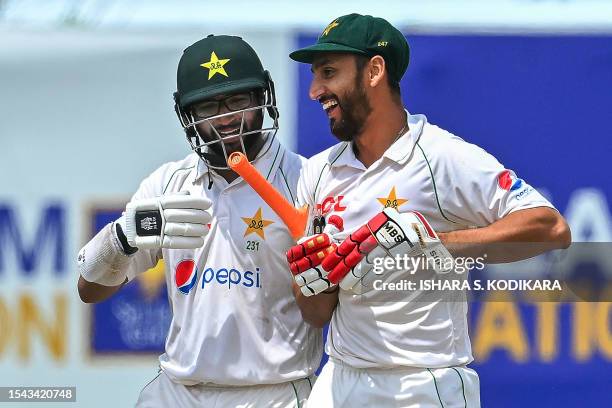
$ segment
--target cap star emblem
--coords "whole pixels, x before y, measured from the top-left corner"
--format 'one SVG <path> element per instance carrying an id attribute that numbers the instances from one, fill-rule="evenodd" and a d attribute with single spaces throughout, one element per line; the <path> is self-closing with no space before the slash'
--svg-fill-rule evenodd
<path id="1" fill-rule="evenodd" d="M 262 219 L 262 208 L 260 207 L 257 211 L 253 217 L 241 217 L 243 221 L 247 225 L 247 229 L 245 230 L 244 237 L 252 233 L 255 233 L 263 239 L 265 239 L 264 229 L 269 225 L 273 223 L 273 221 Z"/>
<path id="2" fill-rule="evenodd" d="M 322 36 L 327 36 L 331 30 L 339 25 L 338 21 L 336 20 L 335 20 L 329 24 L 324 30 L 322 34 Z"/>
<path id="3" fill-rule="evenodd" d="M 219 59 L 214 51 L 211 54 L 210 60 L 199 65 L 209 69 L 208 78 L 209 80 L 217 73 L 226 77 L 228 77 L 228 75 L 224 68 L 225 64 L 231 60 L 229 59 Z"/>
<path id="4" fill-rule="evenodd" d="M 396 195 L 396 190 L 395 185 L 391 190 L 388 196 L 389 197 L 381 198 L 377 198 L 377 199 L 384 207 L 385 208 L 393 208 L 397 210 L 399 207 L 408 201 L 407 199 L 398 199 Z"/>

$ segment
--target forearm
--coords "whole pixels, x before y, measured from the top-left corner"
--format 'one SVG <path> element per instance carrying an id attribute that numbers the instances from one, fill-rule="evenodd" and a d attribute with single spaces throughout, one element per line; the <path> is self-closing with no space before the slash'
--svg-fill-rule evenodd
<path id="1" fill-rule="evenodd" d="M 298 285 L 294 281 L 293 286 L 293 290 L 295 298 L 304 320 L 313 327 L 321 328 L 330 321 L 334 310 L 338 302 L 339 287 L 333 287 L 333 292 L 329 293 L 323 292 L 317 295 L 307 297 L 303 295 Z"/>
<path id="2" fill-rule="evenodd" d="M 448 232 L 438 234 L 441 240 L 454 256 L 473 257 L 484 257 L 485 263 L 495 263 L 512 262 L 532 257 L 553 249 L 566 248 L 571 244 L 571 234 L 566 222 L 558 212 L 549 208 L 542 207 L 516 211 L 486 227 Z"/>

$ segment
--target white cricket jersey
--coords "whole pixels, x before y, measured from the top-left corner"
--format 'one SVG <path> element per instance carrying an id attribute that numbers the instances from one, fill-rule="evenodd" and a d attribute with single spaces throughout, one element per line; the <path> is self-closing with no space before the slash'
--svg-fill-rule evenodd
<path id="1" fill-rule="evenodd" d="M 553 207 L 545 198 L 481 148 L 429 123 L 424 115 L 408 115 L 409 131 L 395 142 L 380 159 L 367 168 L 356 158 L 351 143 L 343 142 L 311 158 L 303 170 L 298 189 L 299 202 L 308 204 L 314 213 L 321 213 L 327 218 L 334 213 L 343 218 L 345 230 L 334 238 L 343 239 L 389 205 L 401 213 L 413 210 L 421 212 L 436 231 L 444 232 L 488 225 L 516 210 L 542 206 Z M 402 295 L 372 290 L 362 296 L 340 289 L 339 302 L 331 320 L 326 346 L 327 354 L 351 366 L 360 368 L 405 366 L 434 368 L 466 364 L 472 361 L 467 322 L 467 304 L 463 298 L 446 299 L 440 291 L 440 298 L 432 298 L 431 293 L 421 302 L 418 293 L 410 293 L 412 301 L 398 301 Z M 396 270 L 395 275 L 404 273 Z"/>
<path id="2" fill-rule="evenodd" d="M 213 219 L 203 247 L 195 250 L 166 249 L 158 251 L 139 250 L 132 259 L 128 273 L 129 278 L 154 266 L 161 257 L 165 260 L 167 289 L 173 315 L 166 341 L 164 354 L 160 356 L 160 366 L 173 380 L 184 384 L 211 383 L 222 385 L 248 385 L 280 383 L 308 376 L 318 367 L 322 353 L 322 333 L 304 322 L 292 292 L 292 276 L 287 264 L 285 252 L 294 243 L 285 225 L 248 184 L 241 177 L 230 183 L 215 173 L 209 171 L 205 163 L 193 152 L 183 160 L 165 164 L 143 181 L 132 199 L 141 199 L 187 191 L 192 195 L 209 197 L 213 203 L 211 208 Z M 303 158 L 284 149 L 276 137 L 264 147 L 270 149 L 253 164 L 290 202 L 295 203 L 297 182 Z M 209 174 L 214 182 L 208 190 Z"/>

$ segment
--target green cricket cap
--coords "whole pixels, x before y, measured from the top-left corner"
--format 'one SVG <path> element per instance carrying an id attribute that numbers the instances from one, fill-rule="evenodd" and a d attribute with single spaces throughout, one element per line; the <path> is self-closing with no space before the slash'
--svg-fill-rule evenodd
<path id="1" fill-rule="evenodd" d="M 381 18 L 353 13 L 335 19 L 325 28 L 314 45 L 297 50 L 290 54 L 290 58 L 296 61 L 306 63 L 312 63 L 317 54 L 328 52 L 343 52 L 359 54 L 371 57 L 379 55 L 384 58 L 389 74 L 396 83 L 400 81 L 409 64 L 409 46 L 403 34 L 386 20 Z"/>
<path id="2" fill-rule="evenodd" d="M 234 94 L 267 87 L 269 75 L 264 69 L 258 56 L 251 46 L 240 37 L 223 35 L 209 35 L 209 36 L 193 44 L 185 49 L 179 63 L 177 73 L 177 85 L 178 103 L 183 109 L 192 104 L 222 94 Z"/>

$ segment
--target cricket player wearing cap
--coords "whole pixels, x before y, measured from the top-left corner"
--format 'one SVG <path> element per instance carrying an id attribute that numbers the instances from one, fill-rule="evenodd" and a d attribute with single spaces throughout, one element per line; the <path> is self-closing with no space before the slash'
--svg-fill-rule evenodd
<path id="1" fill-rule="evenodd" d="M 322 352 L 321 332 L 304 321 L 292 291 L 293 282 L 285 260 L 285 251 L 292 245 L 292 238 L 284 224 L 254 191 L 226 165 L 228 155 L 237 151 L 244 153 L 256 168 L 290 201 L 294 202 L 302 158 L 284 149 L 275 136 L 279 117 L 272 80 L 254 50 L 240 37 L 210 35 L 185 49 L 178 65 L 175 109 L 193 151 L 184 159 L 162 165 L 142 182 L 119 219 L 103 228 L 79 253 L 79 293 L 84 302 L 99 302 L 110 296 L 138 274 L 164 260 L 167 289 L 173 315 L 165 345 L 165 353 L 159 357 L 161 371 L 141 392 L 137 407 L 299 407 L 304 403 L 311 389 L 313 371 L 318 367 Z"/>
<path id="2" fill-rule="evenodd" d="M 319 306 L 313 303 L 301 307 L 315 308 L 321 321 L 331 320 L 325 349 L 331 358 L 320 375 L 307 404 L 314 407 L 480 407 L 478 374 L 466 366 L 473 360 L 467 326 L 465 297 L 455 293 L 412 290 L 399 293 L 381 289 L 380 281 L 397 282 L 413 275 L 397 266 L 375 274 L 376 260 L 407 255 L 436 260 L 481 253 L 496 242 L 546 243 L 518 253 L 490 253 L 487 262 L 507 262 L 529 257 L 548 249 L 567 247 L 572 237 L 564 219 L 544 197 L 482 149 L 434 125 L 424 115 L 407 113 L 402 104 L 399 83 L 409 63 L 409 47 L 403 35 L 384 19 L 356 14 L 336 18 L 324 29 L 316 44 L 290 53 L 293 60 L 311 64 L 313 76 L 309 92 L 312 99 L 320 103 L 329 120 L 331 132 L 342 142 L 308 160 L 298 187 L 299 200 L 314 209 L 315 224 L 327 229 L 291 248 L 287 256 L 303 296 L 320 300 Z M 440 262 L 418 269 L 416 277 L 433 277 L 450 272 Z M 329 220 L 335 216 L 343 219 L 344 231 L 329 234 Z"/>

